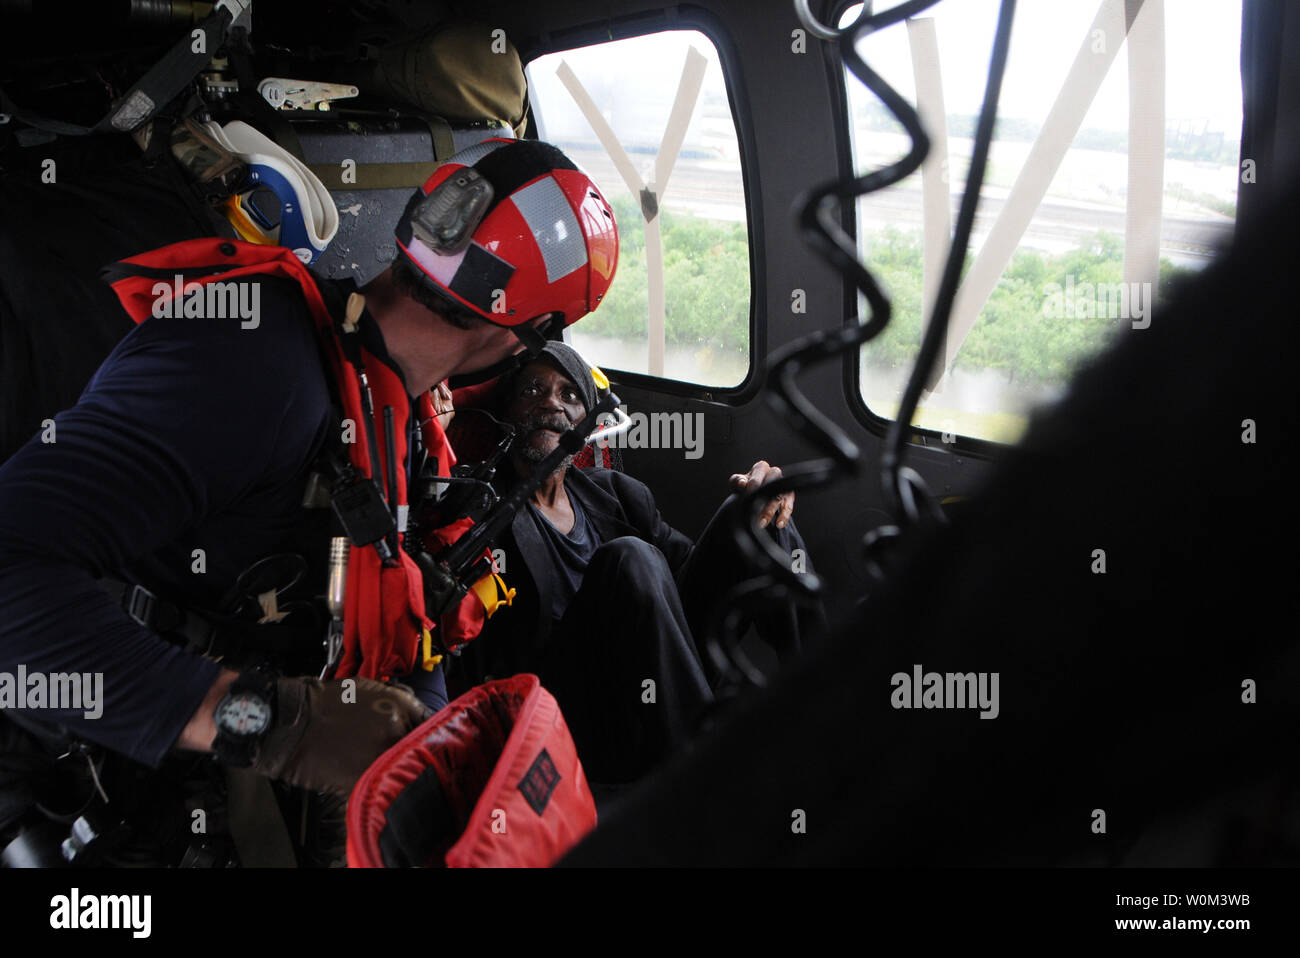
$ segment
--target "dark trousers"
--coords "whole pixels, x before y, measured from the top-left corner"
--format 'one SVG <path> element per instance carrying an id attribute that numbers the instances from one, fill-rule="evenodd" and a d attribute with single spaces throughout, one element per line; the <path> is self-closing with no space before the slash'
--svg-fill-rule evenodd
<path id="1" fill-rule="evenodd" d="M 636 537 L 621 537 L 598 547 L 563 618 L 556 624 L 538 670 L 543 684 L 559 702 L 590 780 L 602 783 L 628 782 L 638 778 L 669 755 L 692 734 L 713 698 L 710 681 L 713 670 L 702 658 L 695 636 L 703 636 L 714 601 L 747 574 L 726 524 L 715 516 L 676 578 L 660 550 Z M 765 616 L 755 625 L 783 660 L 796 653 L 801 643 L 801 616 L 792 609 Z M 804 545 L 792 526 L 771 532 L 786 552 Z"/>

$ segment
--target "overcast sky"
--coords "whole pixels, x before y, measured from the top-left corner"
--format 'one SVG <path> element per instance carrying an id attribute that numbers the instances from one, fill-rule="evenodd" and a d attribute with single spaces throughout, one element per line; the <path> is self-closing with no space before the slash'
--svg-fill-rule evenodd
<path id="1" fill-rule="evenodd" d="M 1165 0 L 1166 114 L 1169 119 L 1208 119 L 1211 127 L 1236 137 L 1241 125 L 1240 47 L 1241 0 Z M 1016 8 L 1010 57 L 999 104 L 1000 115 L 1041 121 L 1047 114 L 1100 6 L 1099 0 L 1020 0 Z M 947 112 L 973 115 L 979 111 L 999 7 L 999 0 L 945 0 L 924 13 L 935 21 Z M 911 63 L 905 25 L 900 24 L 863 40 L 859 47 L 868 63 L 912 100 L 913 95 Z M 1114 60 L 1083 127 L 1126 129 L 1128 110 L 1127 52 L 1123 49 Z"/>
<path id="2" fill-rule="evenodd" d="M 551 137 L 590 136 L 587 126 L 553 75 L 561 59 L 567 60 L 614 125 L 623 142 L 659 140 L 690 43 L 711 59 L 704 94 L 721 95 L 723 81 L 712 44 L 700 34 L 679 31 L 605 44 L 541 59 L 529 71 Z M 1166 71 L 1166 114 L 1169 119 L 1207 120 L 1211 128 L 1234 138 L 1240 134 L 1241 102 L 1239 63 L 1241 0 L 1164 0 Z M 1099 9 L 1100 0 L 1020 0 L 1017 6 L 1010 59 L 1000 101 L 999 115 L 1043 121 Z M 935 19 L 947 112 L 951 114 L 976 114 L 980 106 L 999 5 L 998 0 L 944 0 L 924 14 Z M 912 70 L 906 25 L 897 24 L 861 42 L 865 58 L 909 99 L 913 99 Z M 1128 106 L 1127 54 L 1120 50 L 1082 126 L 1122 130 L 1127 128 Z M 789 31 L 795 23 L 793 11 L 787 23 L 772 25 L 787 50 Z"/>

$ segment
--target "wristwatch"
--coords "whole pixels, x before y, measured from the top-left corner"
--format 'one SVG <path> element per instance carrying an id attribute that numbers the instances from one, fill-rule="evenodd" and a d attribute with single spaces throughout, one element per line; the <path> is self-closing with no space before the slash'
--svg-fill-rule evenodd
<path id="1" fill-rule="evenodd" d="M 256 669 L 241 672 L 215 709 L 213 715 L 217 733 L 213 746 L 218 759 L 225 764 L 245 768 L 252 764 L 258 744 L 271 726 L 274 712 L 275 679 L 272 674 Z"/>

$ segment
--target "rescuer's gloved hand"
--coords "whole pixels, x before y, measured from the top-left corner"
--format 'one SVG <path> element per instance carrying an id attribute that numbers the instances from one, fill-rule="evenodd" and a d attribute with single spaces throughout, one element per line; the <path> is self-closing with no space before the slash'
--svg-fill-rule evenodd
<path id="1" fill-rule="evenodd" d="M 349 794 L 358 779 L 371 763 L 432 713 L 416 698 L 406 691 L 366 678 L 324 681 L 314 678 L 280 678 L 276 684 L 275 722 L 262 739 L 252 769 L 268 777 L 307 789 Z M 350 690 L 344 683 L 356 683 Z"/>

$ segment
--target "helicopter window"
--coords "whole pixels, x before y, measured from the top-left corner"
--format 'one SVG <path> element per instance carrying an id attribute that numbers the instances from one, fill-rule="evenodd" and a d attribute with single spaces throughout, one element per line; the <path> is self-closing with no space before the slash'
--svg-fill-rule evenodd
<path id="1" fill-rule="evenodd" d="M 1241 123 L 1240 39 L 1241 3 L 1215 0 L 1144 4 L 1125 37 L 1124 2 L 1109 0 L 1090 4 L 1023 4 L 1018 7 L 996 130 L 969 255 L 940 360 L 914 420 L 921 429 L 1007 443 L 1020 438 L 1032 407 L 1061 395 L 1071 374 L 1118 334 L 1140 335 L 1171 284 L 1206 265 L 1233 232 L 1239 181 L 1250 174 L 1239 156 Z M 887 418 L 895 414 L 922 336 L 922 320 L 939 282 L 964 184 L 999 6 L 997 0 L 941 3 L 905 26 L 865 37 L 857 47 L 869 65 L 915 104 L 932 139 L 931 152 L 920 174 L 861 199 L 856 209 L 859 248 L 891 296 L 894 312 L 888 329 L 862 349 L 858 371 L 860 395 L 871 414 Z M 870 91 L 845 70 L 850 141 L 859 173 L 885 165 L 906 152 L 906 135 Z M 853 23 L 861 3 L 845 9 L 839 25 Z"/>
<path id="2" fill-rule="evenodd" d="M 722 68 L 714 43 L 700 31 L 676 30 L 623 39 L 541 56 L 527 66 L 531 102 L 540 138 L 559 145 L 600 184 L 615 211 L 620 233 L 620 251 L 616 279 L 598 310 L 568 331 L 573 346 L 602 367 L 709 386 L 739 386 L 750 370 L 751 288 L 747 212 L 738 141 Z"/>

